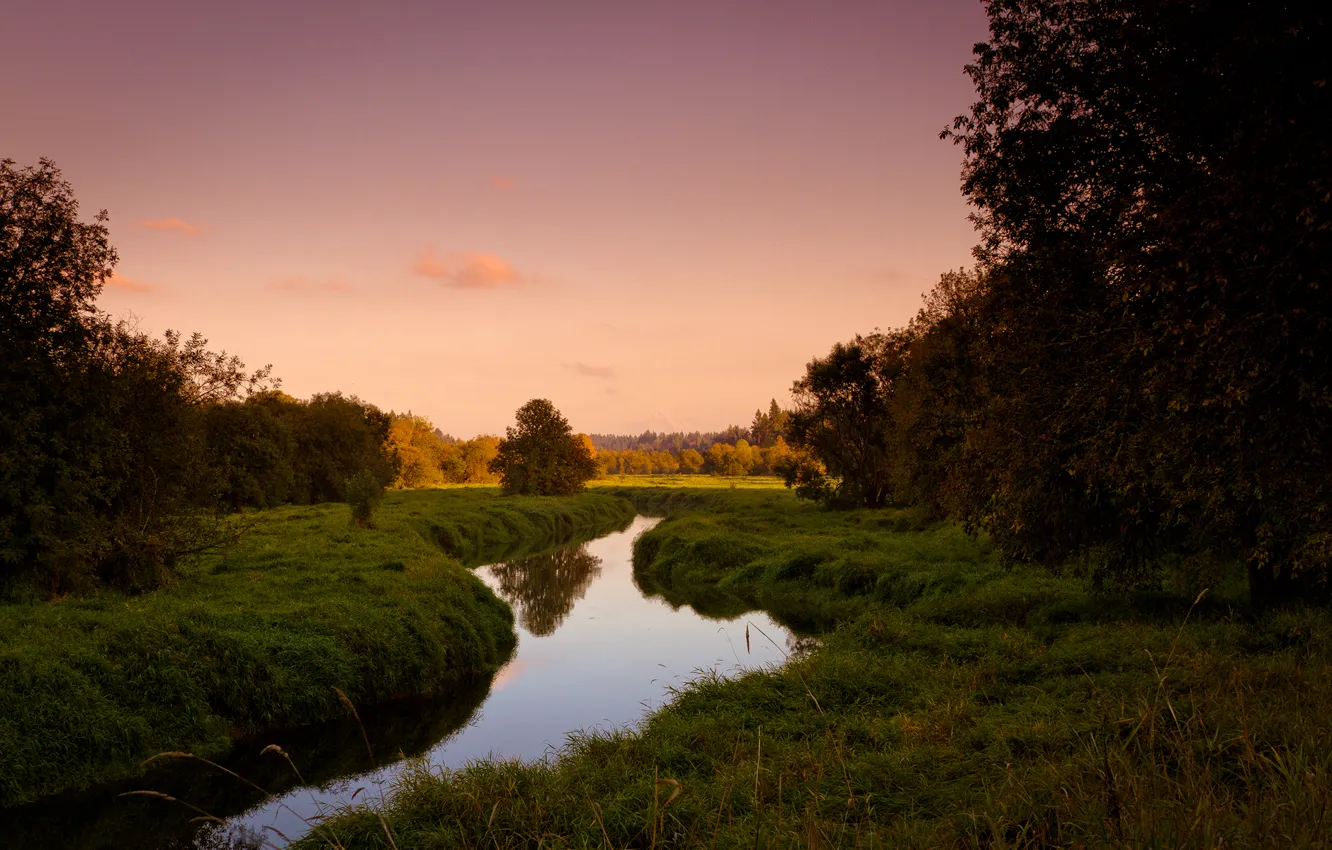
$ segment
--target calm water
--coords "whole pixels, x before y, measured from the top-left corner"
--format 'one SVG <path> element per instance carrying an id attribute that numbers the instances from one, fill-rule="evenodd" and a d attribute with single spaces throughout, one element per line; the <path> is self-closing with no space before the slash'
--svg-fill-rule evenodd
<path id="1" fill-rule="evenodd" d="M 475 573 L 515 608 L 519 641 L 513 658 L 488 685 L 482 681 L 439 699 L 414 701 L 362 712 L 377 766 L 373 768 L 359 729 L 349 722 L 278 733 L 241 745 L 227 766 L 271 790 L 292 786 L 291 770 L 272 755 L 260 759 L 256 752 L 269 743 L 280 744 L 312 784 L 292 788 L 252 808 L 254 794 L 233 780 L 192 763 L 135 783 L 132 788 L 162 788 L 215 814 L 231 815 L 227 826 L 191 835 L 184 807 L 158 799 L 114 799 L 114 788 L 11 812 L 22 815 L 17 834 L 33 836 L 19 846 L 100 848 L 121 847 L 256 846 L 259 839 L 280 846 L 308 831 L 307 822 L 350 801 L 384 797 L 403 766 L 397 754 L 420 755 L 430 766 L 455 768 L 485 756 L 534 760 L 555 752 L 570 731 L 627 727 L 670 699 L 671 691 L 708 669 L 725 675 L 782 662 L 794 643 L 791 633 L 758 611 L 731 621 L 716 621 L 644 596 L 632 578 L 631 541 L 659 520 L 638 516 L 628 528 L 587 543 L 540 556 L 478 568 Z"/>

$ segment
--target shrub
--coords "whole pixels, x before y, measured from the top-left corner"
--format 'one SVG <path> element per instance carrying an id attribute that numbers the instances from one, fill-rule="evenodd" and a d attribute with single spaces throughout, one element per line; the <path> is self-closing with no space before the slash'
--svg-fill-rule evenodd
<path id="1" fill-rule="evenodd" d="M 372 473 L 362 470 L 344 481 L 344 498 L 351 508 L 353 524 L 359 527 L 373 527 L 373 511 L 383 497 L 384 490 L 382 485 Z"/>

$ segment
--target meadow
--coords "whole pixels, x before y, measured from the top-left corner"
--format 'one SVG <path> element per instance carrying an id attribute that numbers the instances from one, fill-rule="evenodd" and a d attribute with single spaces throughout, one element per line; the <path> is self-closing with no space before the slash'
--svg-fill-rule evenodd
<path id="1" fill-rule="evenodd" d="M 634 729 L 572 736 L 558 757 L 537 763 L 481 761 L 454 772 L 411 769 L 386 808 L 353 810 L 323 824 L 299 844 L 302 848 L 587 847 L 1031 847 L 1050 846 L 1213 847 L 1321 847 L 1331 823 L 1332 705 L 1332 618 L 1326 610 L 1295 606 L 1257 616 L 1250 611 L 1238 573 L 1208 588 L 1192 587 L 1184 574 L 1166 574 L 1161 589 L 1148 593 L 1093 594 L 1082 577 L 1002 564 L 986 542 L 906 510 L 825 511 L 770 487 L 677 489 L 623 486 L 613 479 L 598 489 L 669 517 L 635 544 L 635 572 L 644 590 L 725 618 L 762 608 L 818 637 L 784 666 L 728 681 L 702 671 L 693 685 Z"/>
<path id="2" fill-rule="evenodd" d="M 345 504 L 287 507 L 240 514 L 244 533 L 232 547 L 197 558 L 172 584 L 151 593 L 128 595 L 112 591 L 42 603 L 0 603 L 0 807 L 142 773 L 141 762 L 159 752 L 185 750 L 209 757 L 227 751 L 235 737 L 346 716 L 348 702 L 363 707 L 398 698 L 474 688 L 476 680 L 487 681 L 509 656 L 515 643 L 511 611 L 466 566 L 541 550 L 601 533 L 628 521 L 634 510 L 623 499 L 596 493 L 570 498 L 502 498 L 494 487 L 391 492 L 379 507 L 372 528 L 354 527 Z"/>

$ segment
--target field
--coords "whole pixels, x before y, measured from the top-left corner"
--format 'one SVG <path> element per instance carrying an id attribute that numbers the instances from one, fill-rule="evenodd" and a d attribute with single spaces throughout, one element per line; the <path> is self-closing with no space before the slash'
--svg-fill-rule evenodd
<path id="1" fill-rule="evenodd" d="M 465 567 L 594 535 L 629 520 L 633 512 L 626 501 L 599 493 L 567 499 L 501 498 L 496 488 L 459 488 L 388 493 L 373 528 L 352 527 L 346 505 L 295 506 L 239 516 L 250 529 L 233 548 L 205 556 L 189 566 L 174 585 L 151 594 L 128 596 L 110 592 L 49 603 L 0 605 L 0 806 L 136 774 L 142 760 L 161 751 L 186 750 L 206 755 L 224 752 L 234 736 L 346 715 L 335 687 L 360 706 L 409 695 L 427 695 L 492 674 L 511 654 L 514 637 L 509 609 Z"/>
<path id="2" fill-rule="evenodd" d="M 818 635 L 817 644 L 781 668 L 726 682 L 706 675 L 634 730 L 576 737 L 557 759 L 535 764 L 484 761 L 452 773 L 412 772 L 387 809 L 354 811 L 318 827 L 302 847 L 977 847 L 1102 846 L 1163 847 L 1316 847 L 1332 824 L 1332 679 L 1328 667 L 1332 622 L 1327 611 L 1296 607 L 1256 617 L 1249 612 L 1238 575 L 1206 590 L 1169 575 L 1162 591 L 1133 595 L 1092 595 L 1079 578 L 1000 564 L 984 542 L 900 510 L 825 512 L 772 488 L 653 489 L 611 480 L 607 491 L 670 517 L 636 543 L 635 570 L 644 589 L 722 617 L 761 607 Z"/>

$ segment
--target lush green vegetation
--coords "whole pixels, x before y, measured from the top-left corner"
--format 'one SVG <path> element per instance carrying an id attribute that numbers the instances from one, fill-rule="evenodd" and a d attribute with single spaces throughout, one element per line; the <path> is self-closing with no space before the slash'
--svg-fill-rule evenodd
<path id="1" fill-rule="evenodd" d="M 1030 567 L 1005 568 L 986 543 L 899 509 L 825 511 L 775 489 L 615 490 L 645 507 L 675 511 L 637 543 L 635 567 L 641 581 L 679 603 L 702 598 L 704 610 L 733 614 L 761 605 L 801 624 L 818 624 L 842 610 L 847 617 L 783 668 L 726 681 L 705 676 L 635 731 L 581 736 L 549 763 L 483 762 L 445 774 L 411 773 L 384 811 L 353 813 L 325 824 L 304 842 L 304 847 L 749 846 L 1321 846 L 1332 815 L 1332 721 L 1324 709 L 1332 695 L 1332 620 L 1327 611 L 1297 608 L 1253 618 L 1239 571 L 1201 597 L 1191 589 L 1133 595 L 1092 594 L 1083 582 Z"/>
<path id="2" fill-rule="evenodd" d="M 233 520 L 250 527 L 236 547 L 197 559 L 170 586 L 139 596 L 106 590 L 95 596 L 41 604 L 0 604 L 0 805 L 136 773 L 143 758 L 168 749 L 213 754 L 225 750 L 234 735 L 337 717 L 346 712 L 334 688 L 359 705 L 464 686 L 471 677 L 490 675 L 510 655 L 514 640 L 511 611 L 463 566 L 547 547 L 603 531 L 633 516 L 628 502 L 602 493 L 564 499 L 502 498 L 492 487 L 390 493 L 376 511 L 373 528 L 356 528 L 345 505 L 294 506 L 243 514 Z"/>

